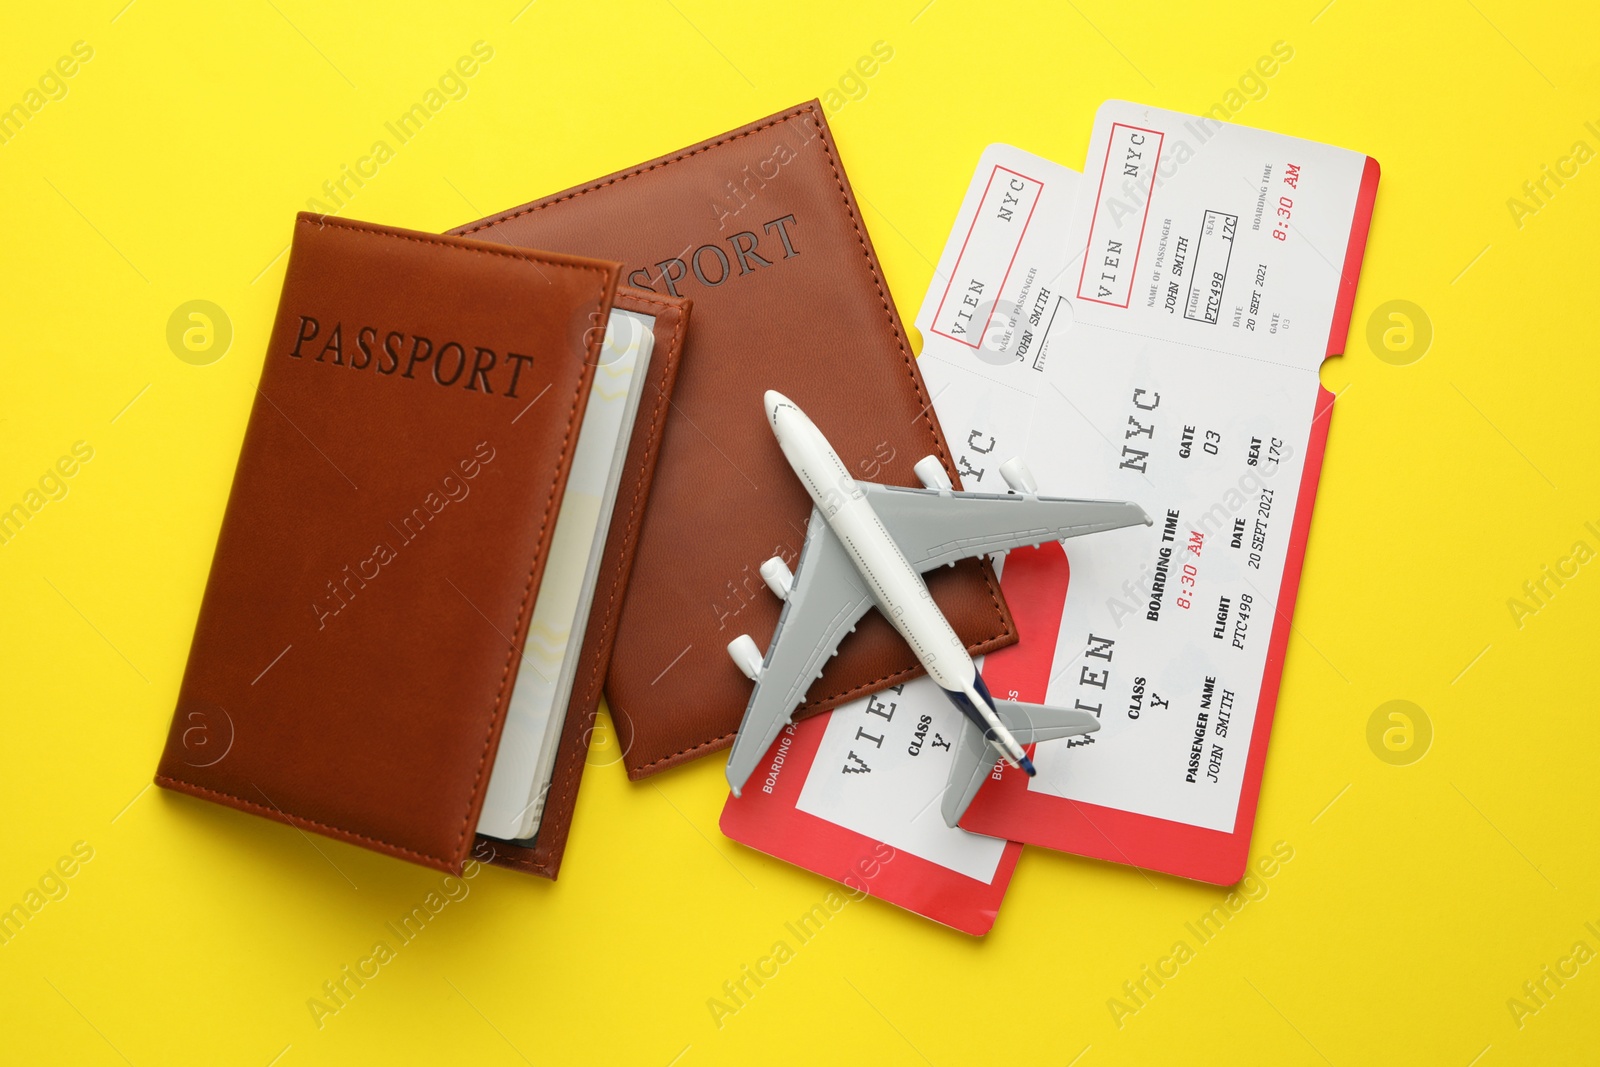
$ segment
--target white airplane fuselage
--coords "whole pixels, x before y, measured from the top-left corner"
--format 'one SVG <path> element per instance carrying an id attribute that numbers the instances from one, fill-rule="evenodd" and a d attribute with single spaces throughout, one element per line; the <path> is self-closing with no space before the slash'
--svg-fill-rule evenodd
<path id="1" fill-rule="evenodd" d="M 765 398 L 768 417 L 783 454 L 854 563 L 882 615 L 896 628 L 931 677 L 941 688 L 954 693 L 972 694 L 978 673 L 969 653 L 934 601 L 922 576 L 913 568 L 829 442 L 804 412 L 778 393 L 768 391 Z"/>

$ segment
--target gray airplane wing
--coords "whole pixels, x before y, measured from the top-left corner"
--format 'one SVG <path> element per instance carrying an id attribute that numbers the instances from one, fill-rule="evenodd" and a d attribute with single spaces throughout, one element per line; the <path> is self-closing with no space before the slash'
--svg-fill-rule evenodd
<path id="1" fill-rule="evenodd" d="M 957 745 L 941 807 L 943 818 L 948 826 L 954 828 L 997 761 L 996 751 L 975 724 L 963 718 L 960 740 Z M 1093 713 L 996 699 L 995 708 L 998 718 L 1022 744 L 1090 733 L 1099 729 L 1101 723 Z"/>
<path id="2" fill-rule="evenodd" d="M 874 603 L 855 566 L 821 515 L 813 508 L 791 588 L 787 596 L 728 761 L 726 776 L 736 796 L 744 785 L 842 640 Z"/>
<path id="3" fill-rule="evenodd" d="M 893 539 L 916 570 L 926 572 L 965 558 L 1140 524 L 1149 525 L 1152 521 L 1137 503 L 919 489 L 860 482 L 860 486 Z"/>

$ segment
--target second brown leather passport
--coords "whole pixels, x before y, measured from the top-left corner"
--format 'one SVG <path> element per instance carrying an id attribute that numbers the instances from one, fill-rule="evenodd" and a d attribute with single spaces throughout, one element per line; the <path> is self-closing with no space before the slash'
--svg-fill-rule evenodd
<path id="1" fill-rule="evenodd" d="M 782 605 L 766 589 L 757 568 L 774 553 L 796 562 L 811 502 L 786 464 L 763 415 L 761 394 L 776 388 L 805 408 L 859 478 L 915 486 L 914 464 L 925 455 L 936 455 L 956 485 L 961 484 L 818 102 L 812 101 L 691 147 L 452 231 L 473 238 L 621 261 L 627 285 L 694 300 L 694 320 L 664 432 L 656 480 L 643 524 L 605 688 L 630 776 L 636 779 L 730 744 L 749 698 L 750 684 L 724 651 L 729 640 L 746 631 L 763 647 L 770 639 Z M 812 687 L 797 716 L 822 710 L 922 673 L 911 651 L 878 613 L 868 613 Z M 974 655 L 1014 643 L 1016 635 L 989 563 L 968 561 L 926 576 L 934 598 Z"/>

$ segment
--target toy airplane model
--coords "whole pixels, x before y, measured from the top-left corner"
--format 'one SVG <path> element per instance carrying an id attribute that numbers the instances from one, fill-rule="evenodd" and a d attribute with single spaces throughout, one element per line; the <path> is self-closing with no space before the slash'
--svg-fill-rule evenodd
<path id="1" fill-rule="evenodd" d="M 915 489 L 855 481 L 821 432 L 794 403 L 775 391 L 766 391 L 763 403 L 780 448 L 815 503 L 795 573 L 776 555 L 759 568 L 765 583 L 785 603 L 765 658 L 747 633 L 728 644 L 729 655 L 755 685 L 725 772 L 736 797 L 840 642 L 874 605 L 907 642 L 927 672 L 967 718 L 941 805 L 945 823 L 954 828 L 995 761 L 996 755 L 1031 775 L 1035 772 L 1022 744 L 1092 732 L 1100 726 L 1094 714 L 992 698 L 964 645 L 932 599 L 921 574 L 960 559 L 1151 522 L 1137 503 L 1041 497 L 1030 471 L 1016 458 L 999 468 L 1014 495 L 956 491 L 935 456 L 926 456 L 913 468 L 925 488 Z"/>

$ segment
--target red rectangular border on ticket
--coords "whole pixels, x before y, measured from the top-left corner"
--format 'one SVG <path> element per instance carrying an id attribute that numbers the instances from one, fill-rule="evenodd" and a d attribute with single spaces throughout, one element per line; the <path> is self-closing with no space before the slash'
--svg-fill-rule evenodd
<path id="1" fill-rule="evenodd" d="M 975 343 L 967 339 L 955 337 L 936 328 L 953 284 L 960 275 L 960 268 L 995 177 L 1002 171 L 1039 187 L 1027 218 L 1017 235 L 1016 242 L 1006 268 L 996 292 L 1002 294 L 1034 213 L 1045 187 L 1042 181 L 1000 165 L 995 164 L 979 201 L 967 234 L 951 271 L 951 276 L 932 319 L 931 332 L 971 348 L 978 349 L 997 308 L 993 304 L 983 324 L 976 332 L 981 341 Z"/>
<path id="2" fill-rule="evenodd" d="M 1131 301 L 1132 283 L 1137 274 L 1137 265 L 1150 210 L 1164 136 L 1162 132 L 1114 122 L 1108 135 L 1106 153 L 1094 202 L 1083 258 L 1077 295 L 1079 299 L 1126 309 Z M 1144 202 L 1138 238 L 1135 243 L 1133 262 L 1127 272 L 1127 294 L 1120 303 L 1087 295 L 1083 291 L 1087 268 L 1091 258 L 1090 251 L 1095 245 L 1111 150 L 1116 143 L 1118 130 L 1149 134 L 1157 137 L 1156 161 L 1151 164 L 1149 188 L 1144 190 Z"/>

